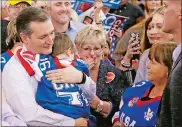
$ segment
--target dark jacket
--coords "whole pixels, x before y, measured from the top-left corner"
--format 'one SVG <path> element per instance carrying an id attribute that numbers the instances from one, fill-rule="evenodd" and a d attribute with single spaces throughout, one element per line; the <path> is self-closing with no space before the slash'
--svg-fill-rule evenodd
<path id="1" fill-rule="evenodd" d="M 98 76 L 96 84 L 96 93 L 99 98 L 104 101 L 109 101 L 112 103 L 113 107 L 111 112 L 107 118 L 104 118 L 103 116 L 96 112 L 92 109 L 91 108 L 91 112 L 95 117 L 96 115 L 97 121 L 97 126 L 99 127 L 101 126 L 110 127 L 112 126 L 112 122 L 111 121 L 113 116 L 115 112 L 119 110 L 119 106 L 122 94 L 124 91 L 129 85 L 128 81 L 127 80 L 125 72 L 122 71 L 113 66 L 106 63 L 102 61 L 101 62 L 99 68 Z M 112 72 L 115 74 L 115 78 L 109 83 L 106 83 L 106 75 L 108 72 Z"/>
<path id="2" fill-rule="evenodd" d="M 5 20 L 1 20 L 1 53 L 3 53 L 7 51 L 8 47 L 6 43 L 7 33 L 7 28 L 9 21 Z"/>
<path id="3" fill-rule="evenodd" d="M 163 95 L 162 97 L 161 106 L 158 124 L 160 124 L 157 126 L 164 127 L 182 127 L 182 52 L 181 52 L 178 58 L 174 64 L 173 68 L 170 74 L 166 88 L 165 87 Z"/>

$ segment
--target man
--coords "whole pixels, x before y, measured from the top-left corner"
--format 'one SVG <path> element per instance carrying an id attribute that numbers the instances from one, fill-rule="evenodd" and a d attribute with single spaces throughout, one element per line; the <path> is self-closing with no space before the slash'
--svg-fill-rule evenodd
<path id="1" fill-rule="evenodd" d="M 71 15 L 71 9 L 72 11 L 71 4 L 71 0 L 56 0 L 54 1 L 50 1 L 49 4 L 50 8 L 49 9 L 49 14 L 51 15 L 51 19 L 56 32 L 62 33 L 66 33 L 69 36 L 73 43 L 74 43 L 75 38 L 77 33 L 78 32 L 85 27 L 85 25 L 81 23 L 75 22 L 70 21 Z"/>
<path id="2" fill-rule="evenodd" d="M 182 73 L 182 55 L 181 46 L 182 48 L 181 39 L 181 12 L 182 14 L 181 5 L 181 0 L 167 0 L 165 1 L 164 2 L 165 7 L 164 14 L 164 21 L 163 30 L 164 32 L 173 34 L 174 36 L 175 41 L 178 43 L 178 47 L 174 50 L 173 55 L 173 67 L 171 72 L 170 73 L 167 85 L 164 91 L 161 104 L 161 109 L 159 119 L 159 126 L 162 127 L 181 127 L 182 125 L 182 77 L 181 79 Z"/>
<path id="3" fill-rule="evenodd" d="M 126 25 L 125 23 L 124 30 L 125 31 L 132 26 L 139 22 L 143 19 L 145 18 L 144 13 L 141 8 L 128 2 L 128 0 L 122 0 L 122 1 L 119 8 L 117 9 L 112 9 L 111 8 L 110 13 L 114 13 L 114 14 L 122 16 L 129 17 L 129 19 L 127 23 Z"/>
<path id="4" fill-rule="evenodd" d="M 10 21 L 18 15 L 21 11 L 29 6 L 31 6 L 32 2 L 31 0 L 8 0 L 6 4 L 6 9 L 8 16 L 1 20 L 1 30 L 2 36 L 1 34 L 2 40 L 1 38 L 2 46 L 1 53 L 5 52 L 8 48 L 6 43 L 7 33 L 7 26 L 9 22 Z"/>
<path id="5" fill-rule="evenodd" d="M 48 14 L 42 9 L 39 9 L 31 7 L 30 8 L 24 9 L 18 16 L 16 20 L 16 27 L 18 34 L 20 38 L 23 43 L 23 48 L 20 53 L 18 52 L 13 56 L 5 66 L 2 75 L 2 85 L 6 94 L 7 101 L 10 105 L 15 113 L 16 113 L 23 118 L 28 126 L 87 126 L 87 120 L 83 118 L 73 119 L 60 114 L 54 113 L 48 110 L 44 109 L 37 104 L 35 100 L 35 94 L 37 87 L 38 82 L 34 76 L 34 70 L 22 60 L 20 56 L 24 54 L 26 57 L 26 53 L 37 54 L 42 54 L 46 55 L 52 53 L 52 48 L 54 36 L 54 31 L 55 31 L 50 18 Z M 77 71 L 74 67 L 70 66 L 59 71 L 63 74 L 63 78 L 65 82 L 74 83 L 86 83 L 91 86 L 91 82 L 90 78 L 86 77 L 79 71 Z M 50 65 L 46 63 L 41 66 L 44 66 Z M 35 61 L 35 55 L 32 55 L 32 57 Z M 32 58 L 28 54 L 28 58 Z M 59 79 L 59 75 L 58 77 L 54 78 Z M 83 81 L 83 76 L 85 78 Z"/>

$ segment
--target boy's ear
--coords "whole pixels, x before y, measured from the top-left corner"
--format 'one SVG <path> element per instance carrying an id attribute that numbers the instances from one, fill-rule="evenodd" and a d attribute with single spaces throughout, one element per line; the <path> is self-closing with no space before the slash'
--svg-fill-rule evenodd
<path id="1" fill-rule="evenodd" d="M 69 57 L 73 55 L 72 48 L 71 47 L 69 48 L 65 51 L 65 54 Z"/>

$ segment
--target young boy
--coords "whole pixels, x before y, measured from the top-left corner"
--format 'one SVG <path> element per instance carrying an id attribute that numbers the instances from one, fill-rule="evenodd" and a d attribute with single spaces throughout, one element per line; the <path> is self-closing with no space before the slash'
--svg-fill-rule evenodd
<path id="1" fill-rule="evenodd" d="M 54 112 L 62 114 L 76 119 L 77 118 L 82 117 L 87 118 L 89 117 L 90 109 L 89 104 L 78 84 L 70 84 L 66 83 L 62 84 L 56 84 L 52 83 L 45 78 L 38 84 L 38 87 L 36 95 L 36 99 L 37 103 L 43 107 L 43 108 L 48 109 Z M 45 75 L 46 71 L 55 69 L 59 68 L 63 68 L 70 65 L 74 66 L 74 67 L 83 72 L 87 75 L 89 76 L 89 72 L 87 67 L 84 63 L 79 60 L 74 59 L 74 55 L 75 49 L 72 43 L 72 42 L 66 34 L 64 34 L 56 33 L 55 38 L 53 49 L 52 57 L 49 58 L 51 68 L 45 68 L 41 66 L 44 65 L 45 61 L 43 61 L 44 57 L 44 55 L 40 55 L 41 59 L 39 63 L 39 67 L 44 75 Z"/>

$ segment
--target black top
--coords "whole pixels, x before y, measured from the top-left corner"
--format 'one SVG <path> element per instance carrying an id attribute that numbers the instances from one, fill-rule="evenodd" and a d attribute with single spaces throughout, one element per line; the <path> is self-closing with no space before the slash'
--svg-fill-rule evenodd
<path id="1" fill-rule="evenodd" d="M 7 52 L 5 51 L 9 48 L 8 47 L 6 43 L 7 33 L 7 28 L 9 21 L 7 20 L 1 20 L 1 53 Z"/>
<path id="2" fill-rule="evenodd" d="M 96 94 L 101 100 L 106 101 L 110 101 L 113 105 L 112 111 L 111 111 L 110 115 L 106 118 L 103 117 L 103 116 L 96 112 L 92 109 L 91 108 L 91 112 L 95 117 L 96 115 L 97 121 L 97 126 L 99 127 L 103 126 L 110 127 L 112 126 L 112 118 L 115 113 L 115 112 L 119 111 L 119 106 L 121 99 L 122 94 L 124 91 L 129 85 L 129 84 L 126 77 L 125 72 L 122 71 L 113 66 L 108 64 L 103 61 L 101 61 L 99 68 L 98 76 L 96 84 Z M 108 72 L 112 72 L 115 74 L 115 78 L 109 83 L 106 83 L 106 75 Z"/>
<path id="3" fill-rule="evenodd" d="M 128 23 L 124 26 L 124 29 L 125 31 L 130 27 L 136 24 L 137 19 L 143 17 L 143 18 L 145 17 L 144 12 L 140 7 L 132 4 L 128 2 L 127 3 L 121 6 L 117 9 L 112 9 L 111 8 L 110 13 L 114 13 L 114 14 L 122 16 L 129 17 Z"/>

